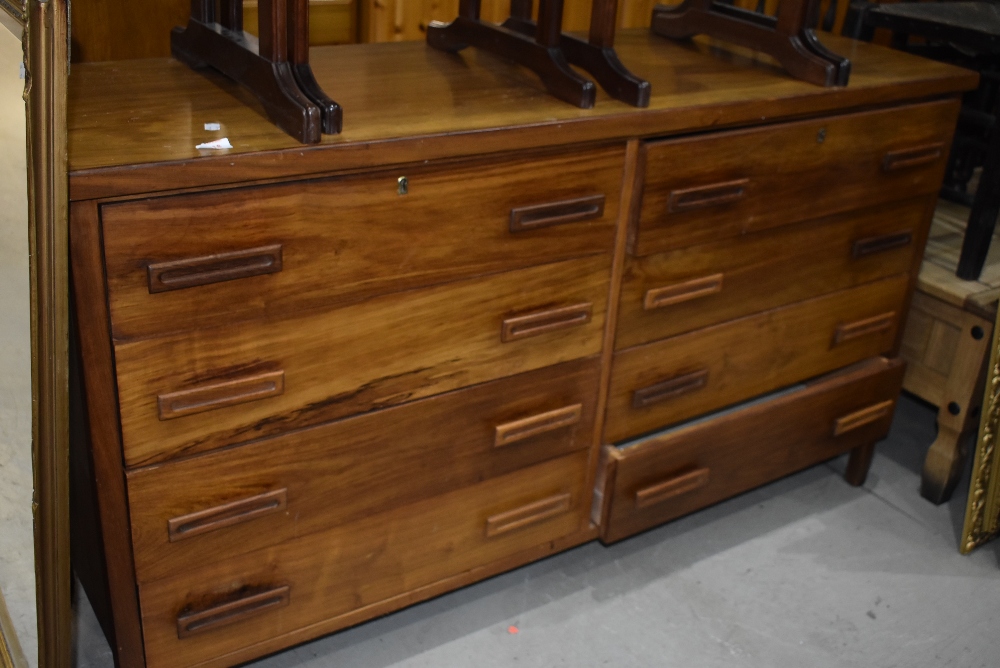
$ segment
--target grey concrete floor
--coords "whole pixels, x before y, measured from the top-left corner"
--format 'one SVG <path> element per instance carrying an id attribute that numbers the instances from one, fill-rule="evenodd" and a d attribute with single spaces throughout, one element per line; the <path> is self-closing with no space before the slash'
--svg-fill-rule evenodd
<path id="1" fill-rule="evenodd" d="M 995 542 L 966 557 L 957 551 L 968 486 L 968 475 L 949 503 L 936 508 L 918 495 L 921 459 L 934 434 L 934 411 L 928 405 L 903 397 L 889 438 L 880 445 L 867 484 L 852 489 L 839 476 L 846 458 L 821 465 L 612 546 L 593 543 L 248 665 L 254 668 L 522 667 L 725 667 L 992 668 L 1000 664 L 1000 549 Z M 110 653 L 85 598 L 80 596 L 78 623 L 78 667 L 110 667 Z"/>

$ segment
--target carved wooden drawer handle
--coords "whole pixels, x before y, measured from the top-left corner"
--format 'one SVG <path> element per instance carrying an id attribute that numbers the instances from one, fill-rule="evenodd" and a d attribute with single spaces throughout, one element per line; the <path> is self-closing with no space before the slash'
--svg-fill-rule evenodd
<path id="1" fill-rule="evenodd" d="M 749 179 L 745 178 L 736 180 L 672 191 L 669 196 L 668 207 L 669 213 L 676 213 L 710 207 L 726 205 L 742 199 L 745 195 Z"/>
<path id="2" fill-rule="evenodd" d="M 187 288 L 260 275 L 280 272 L 282 268 L 282 244 L 274 244 L 250 249 L 172 261 L 149 264 L 147 270 L 149 293 L 156 293 Z"/>
<path id="3" fill-rule="evenodd" d="M 637 509 L 643 509 L 663 502 L 667 500 L 698 489 L 706 485 L 709 481 L 709 469 L 701 468 L 669 479 L 665 481 L 640 489 L 636 493 L 635 502 Z"/>
<path id="4" fill-rule="evenodd" d="M 533 524 L 538 523 L 555 516 L 568 511 L 570 507 L 571 494 L 563 493 L 515 509 L 491 516 L 486 521 L 486 537 L 494 537 Z"/>
<path id="5" fill-rule="evenodd" d="M 194 635 L 244 620 L 249 617 L 280 607 L 288 606 L 290 599 L 290 586 L 281 586 L 259 593 L 250 595 L 200 611 L 180 614 L 177 618 L 177 635 L 180 640 Z"/>
<path id="6" fill-rule="evenodd" d="M 164 420 L 182 417 L 193 414 L 257 400 L 282 394 L 284 390 L 284 371 L 274 371 L 170 393 L 158 395 L 159 420 Z"/>
<path id="7" fill-rule="evenodd" d="M 852 255 L 854 259 L 859 259 L 866 256 L 907 246 L 912 243 L 913 235 L 909 230 L 904 232 L 886 235 L 864 238 L 858 240 L 853 243 Z"/>
<path id="8" fill-rule="evenodd" d="M 891 414 L 895 401 L 891 400 L 887 400 L 849 414 L 836 419 L 834 423 L 833 435 L 836 437 L 871 423 L 878 421 Z"/>
<path id="9" fill-rule="evenodd" d="M 495 447 L 502 447 L 579 423 L 582 415 L 582 404 L 575 404 L 496 426 L 495 431 Z"/>
<path id="10" fill-rule="evenodd" d="M 563 329 L 585 324 L 591 320 L 593 303 L 582 303 L 569 306 L 559 307 L 516 316 L 511 316 L 504 319 L 502 325 L 501 340 L 506 343 Z"/>
<path id="11" fill-rule="evenodd" d="M 845 324 L 842 324 L 838 326 L 834 336 L 834 345 L 838 345 L 847 341 L 872 334 L 879 333 L 890 330 L 894 324 L 896 315 L 894 311 Z"/>
<path id="12" fill-rule="evenodd" d="M 718 293 L 723 289 L 723 275 L 721 273 L 663 287 L 648 290 L 644 297 L 644 310 L 652 310 Z"/>
<path id="13" fill-rule="evenodd" d="M 605 195 L 601 194 L 550 203 L 513 208 L 510 214 L 509 232 L 514 233 L 552 226 L 599 218 L 604 215 Z"/>
<path id="14" fill-rule="evenodd" d="M 940 142 L 917 147 L 887 152 L 883 158 L 882 167 L 884 172 L 890 172 L 930 164 L 939 160 L 944 154 L 944 144 Z"/>
<path id="15" fill-rule="evenodd" d="M 707 368 L 670 378 L 647 387 L 635 390 L 633 395 L 632 408 L 641 409 L 666 400 L 704 388 L 707 384 L 709 372 Z"/>
<path id="16" fill-rule="evenodd" d="M 170 543 L 252 520 L 273 513 L 284 511 L 287 506 L 287 488 L 278 490 L 235 501 L 168 520 L 168 534 Z"/>

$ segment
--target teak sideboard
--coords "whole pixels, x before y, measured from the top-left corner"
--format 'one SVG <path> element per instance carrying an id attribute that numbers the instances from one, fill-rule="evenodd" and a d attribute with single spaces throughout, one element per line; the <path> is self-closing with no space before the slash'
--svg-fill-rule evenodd
<path id="1" fill-rule="evenodd" d="M 414 43 L 314 49 L 316 78 L 345 108 L 344 133 L 305 148 L 268 123 L 237 86 L 166 59 L 75 65 L 70 80 L 71 237 L 80 433 L 74 448 L 74 563 L 122 667 L 229 666 L 340 629 L 590 540 L 614 541 L 848 451 L 848 481 L 861 484 L 877 441 L 888 431 L 901 381 L 900 337 L 959 109 L 959 93 L 976 86 L 975 74 L 871 45 L 825 36 L 829 46 L 855 63 L 849 87 L 825 89 L 793 80 L 775 66 L 706 41 L 678 44 L 636 30 L 619 36 L 620 58 L 654 90 L 650 107 L 641 111 L 603 97 L 587 112 L 552 99 L 531 73 L 472 49 L 456 57 Z M 200 152 L 195 145 L 226 135 L 234 149 Z"/>

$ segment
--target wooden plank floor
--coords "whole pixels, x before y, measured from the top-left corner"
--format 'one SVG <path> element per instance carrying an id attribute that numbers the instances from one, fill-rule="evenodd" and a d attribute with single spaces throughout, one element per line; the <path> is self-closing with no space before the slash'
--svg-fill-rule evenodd
<path id="1" fill-rule="evenodd" d="M 935 213 L 918 282 L 918 290 L 927 294 L 991 320 L 995 318 L 1000 289 L 1000 229 L 996 230 L 984 268 L 978 281 L 965 281 L 955 276 L 959 256 L 970 208 L 940 199 Z"/>

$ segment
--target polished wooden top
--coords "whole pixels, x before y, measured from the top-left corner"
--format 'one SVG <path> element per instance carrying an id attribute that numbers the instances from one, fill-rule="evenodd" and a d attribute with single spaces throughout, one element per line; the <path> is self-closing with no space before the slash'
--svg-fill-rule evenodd
<path id="1" fill-rule="evenodd" d="M 207 71 L 196 72 L 171 59 L 155 59 L 74 65 L 69 80 L 69 151 L 72 199 L 77 200 L 370 168 L 376 166 L 585 142 L 598 142 L 640 136 L 661 136 L 945 95 L 976 87 L 975 73 L 868 44 L 824 34 L 824 43 L 853 62 L 851 81 L 846 88 L 824 88 L 792 79 L 774 64 L 709 40 L 673 42 L 640 29 L 619 34 L 618 48 L 621 59 L 634 72 L 653 84 L 650 108 L 638 110 L 600 93 L 594 109 L 581 110 L 549 96 L 532 72 L 472 48 L 457 55 L 436 51 L 419 42 L 313 48 L 313 67 L 320 85 L 345 108 L 344 132 L 311 147 L 300 144 L 267 121 L 252 97 L 226 79 Z M 223 151 L 196 150 L 195 145 L 227 136 L 235 148 Z M 205 123 L 221 123 L 221 132 L 205 131 Z"/>

